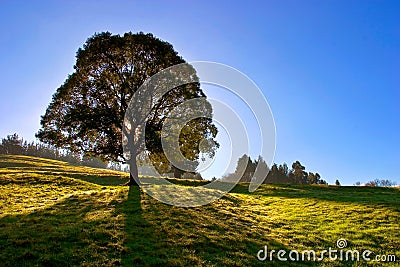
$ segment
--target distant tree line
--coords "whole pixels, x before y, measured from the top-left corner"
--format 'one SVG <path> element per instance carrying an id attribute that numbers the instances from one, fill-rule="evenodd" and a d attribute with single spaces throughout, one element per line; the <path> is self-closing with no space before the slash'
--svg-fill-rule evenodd
<path id="1" fill-rule="evenodd" d="M 320 174 L 311 172 L 306 172 L 304 167 L 298 160 L 292 164 L 291 170 L 285 162 L 281 165 L 273 164 L 269 170 L 269 172 L 264 182 L 270 184 L 327 184 L 327 182 L 321 178 Z M 240 182 L 250 182 L 258 164 L 260 163 L 263 168 L 268 168 L 264 160 L 260 157 L 256 160 L 252 160 L 248 155 L 244 155 L 239 158 L 235 172 L 227 175 L 222 178 L 228 180 L 233 180 L 241 175 Z"/>
<path id="2" fill-rule="evenodd" d="M 29 142 L 18 136 L 19 135 L 15 133 L 13 134 L 1 139 L 0 146 L 0 154 L 24 155 L 59 160 L 71 163 L 77 165 L 99 168 L 106 168 L 118 171 L 129 172 L 129 165 L 113 161 L 107 162 L 95 157 L 89 157 L 82 154 L 74 153 L 65 149 L 59 149 L 54 146 L 38 142 Z M 189 179 L 203 180 L 200 174 L 191 172 L 192 173 L 183 172 L 180 178 Z M 152 162 L 145 162 L 140 154 L 138 160 L 138 165 L 148 165 Z M 173 173 L 167 172 L 171 170 L 169 170 L 161 173 L 167 176 L 174 177 Z"/>
<path id="3" fill-rule="evenodd" d="M 89 157 L 72 152 L 65 149 L 62 150 L 58 149 L 54 146 L 48 145 L 41 143 L 29 142 L 18 136 L 18 134 L 14 133 L 15 134 L 9 135 L 5 138 L 2 138 L 0 145 L 0 154 L 7 154 L 20 155 L 33 156 L 64 161 L 74 164 L 79 165 L 100 168 L 107 168 L 108 163 L 101 160 L 97 158 Z"/>
<path id="4" fill-rule="evenodd" d="M 291 164 L 291 170 L 286 163 L 280 165 L 274 164 L 269 169 L 268 175 L 264 181 L 265 184 L 329 184 L 323 179 L 322 179 L 319 173 L 307 172 L 305 167 L 298 160 Z M 236 181 L 238 177 L 241 177 L 239 182 L 250 182 L 258 164 L 260 163 L 261 168 L 269 168 L 261 156 L 257 160 L 253 160 L 246 154 L 238 159 L 237 167 L 233 173 L 226 175 L 221 179 L 225 180 Z M 356 182 L 354 186 L 360 186 L 362 185 L 372 187 L 387 187 L 396 186 L 396 182 L 385 179 L 375 179 L 363 184 L 360 182 Z M 340 180 L 336 179 L 335 184 L 337 186 L 341 186 Z"/>
<path id="5" fill-rule="evenodd" d="M 120 171 L 129 172 L 129 167 L 116 162 L 105 162 L 98 158 L 90 157 L 69 151 L 65 149 L 59 149 L 54 146 L 38 142 L 29 142 L 18 136 L 19 135 L 15 133 L 1 139 L 0 146 L 0 154 L 7 154 L 33 156 L 64 161 L 77 165 L 101 168 L 107 168 Z M 328 184 L 321 177 L 319 173 L 307 172 L 304 167 L 298 160 L 291 165 L 291 170 L 286 163 L 280 165 L 274 164 L 271 167 L 264 183 L 269 184 Z M 269 168 L 261 156 L 256 160 L 252 160 L 249 156 L 244 155 L 239 158 L 235 172 L 224 176 L 221 180 L 233 180 L 241 174 L 240 182 L 250 182 L 258 164 L 265 168 Z M 397 183 L 386 179 L 375 179 L 364 184 L 364 186 L 377 187 L 386 187 L 395 186 Z M 204 180 L 199 173 L 184 173 L 181 178 Z M 138 165 L 149 165 L 144 162 L 139 158 Z M 353 185 L 362 186 L 361 182 L 357 182 Z M 336 180 L 335 185 L 340 186 L 339 180 Z M 164 173 L 167 175 L 174 176 L 170 173 Z"/>
<path id="6" fill-rule="evenodd" d="M 397 185 L 395 184 L 397 183 L 386 179 L 374 179 L 376 180 L 372 180 L 366 183 L 365 186 L 376 187 L 389 187 Z"/>

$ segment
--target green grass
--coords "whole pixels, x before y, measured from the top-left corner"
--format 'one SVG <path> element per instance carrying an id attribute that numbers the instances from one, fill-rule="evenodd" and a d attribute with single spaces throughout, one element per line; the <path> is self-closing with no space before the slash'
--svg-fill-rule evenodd
<path id="1" fill-rule="evenodd" d="M 248 193 L 246 184 L 241 184 L 223 198 L 208 205 L 194 208 L 183 208 L 166 205 L 152 198 L 138 189 L 121 186 L 128 178 L 126 174 L 107 170 L 73 166 L 62 162 L 32 157 L 0 155 L 0 266 L 225 266 L 382 266 L 377 262 L 333 261 L 326 259 L 321 262 L 280 262 L 276 257 L 271 261 L 260 262 L 255 255 L 267 244 L 268 249 L 300 250 L 312 249 L 318 252 L 330 247 L 335 248 L 336 239 L 343 238 L 349 243 L 347 249 L 370 250 L 377 254 L 397 254 L 397 263 L 384 263 L 384 266 L 400 266 L 400 192 L 398 188 L 379 188 L 287 185 L 263 185 L 254 193 Z M 180 184 L 194 186 L 203 183 L 194 181 L 174 181 Z"/>

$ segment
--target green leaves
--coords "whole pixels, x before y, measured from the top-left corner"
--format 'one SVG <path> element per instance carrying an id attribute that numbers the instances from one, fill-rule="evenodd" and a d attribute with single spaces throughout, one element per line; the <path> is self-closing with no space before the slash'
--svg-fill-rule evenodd
<path id="1" fill-rule="evenodd" d="M 170 44 L 159 39 L 150 34 L 139 33 L 135 34 L 130 32 L 123 35 L 113 35 L 109 32 L 95 33 L 77 52 L 75 70 L 57 90 L 53 98 L 41 120 L 41 128 L 36 136 L 42 141 L 56 146 L 118 162 L 125 162 L 122 145 L 122 137 L 124 116 L 132 97 L 141 85 L 151 76 L 168 67 L 185 62 Z M 163 161 L 160 133 L 163 123 L 173 109 L 186 100 L 205 96 L 197 81 L 189 84 L 175 88 L 159 99 L 159 104 L 152 109 L 146 123 L 146 147 L 138 147 L 134 150 L 136 155 L 145 149 L 154 156 L 155 161 Z M 187 123 L 191 130 L 183 132 L 180 138 L 180 146 L 183 154 L 192 160 L 199 158 L 199 144 L 203 138 L 211 140 L 217 135 L 217 129 L 209 119 L 203 120 L 198 119 Z M 212 113 L 211 104 L 203 107 L 205 114 Z M 214 147 L 210 146 L 207 152 L 211 155 L 218 145 L 216 142 Z M 138 113 L 142 103 L 137 101 Z M 156 97 L 149 92 L 149 97 Z"/>

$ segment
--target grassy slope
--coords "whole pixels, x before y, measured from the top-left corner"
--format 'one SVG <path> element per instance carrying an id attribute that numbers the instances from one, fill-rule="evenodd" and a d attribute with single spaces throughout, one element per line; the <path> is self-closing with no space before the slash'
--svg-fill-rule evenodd
<path id="1" fill-rule="evenodd" d="M 267 265 L 284 266 L 283 262 L 275 261 L 262 263 L 256 259 L 257 252 L 266 245 L 271 249 L 299 250 L 312 249 L 319 251 L 333 247 L 338 238 L 346 238 L 349 248 L 362 250 L 367 249 L 382 254 L 396 254 L 400 260 L 400 193 L 398 188 L 380 188 L 283 185 L 264 185 L 254 193 L 247 193 L 247 185 L 240 185 L 225 197 L 206 206 L 194 208 L 182 208 L 170 206 L 156 201 L 136 188 L 118 186 L 127 180 L 126 174 L 105 170 L 72 166 L 62 162 L 32 157 L 0 155 L 0 266 L 26 265 L 65 266 L 71 265 L 94 266 L 136 265 L 141 266 L 252 266 Z M 365 262 L 345 262 L 324 260 L 323 262 L 304 262 L 304 266 L 365 266 Z M 397 266 L 398 262 L 384 266 Z"/>

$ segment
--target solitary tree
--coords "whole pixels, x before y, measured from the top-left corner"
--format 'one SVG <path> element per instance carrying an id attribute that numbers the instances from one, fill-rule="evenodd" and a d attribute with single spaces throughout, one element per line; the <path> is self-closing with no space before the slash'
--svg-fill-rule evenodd
<path id="1" fill-rule="evenodd" d="M 186 100 L 206 97 L 201 89 L 193 69 L 191 75 L 192 79 L 189 84 L 178 86 L 162 96 L 153 95 L 149 90 L 146 97 L 154 100 L 156 104 L 151 108 L 146 119 L 146 141 L 144 146 L 134 144 L 131 140 L 135 140 L 137 131 L 131 123 L 131 133 L 126 133 L 125 115 L 129 107 L 133 113 L 140 112 L 145 104 L 138 100 L 132 104 L 133 96 L 149 77 L 168 67 L 185 62 L 177 53 L 169 43 L 160 40 L 149 34 L 137 33 L 139 34 L 127 33 L 122 36 L 105 33 L 96 34 L 88 39 L 82 48 L 77 51 L 75 70 L 57 90 L 53 98 L 41 120 L 42 127 L 36 135 L 42 141 L 53 145 L 90 156 L 96 156 L 104 160 L 130 164 L 130 178 L 129 185 L 137 185 L 138 172 L 136 160 L 136 156 L 143 152 L 153 155 L 152 159 L 156 165 L 162 159 L 161 136 L 162 125 L 172 111 Z M 203 119 L 201 123 L 191 122 L 193 129 L 201 129 L 202 139 L 212 140 L 217 134 L 216 128 L 209 119 Z M 198 142 L 185 142 L 181 138 L 180 149 L 189 144 L 191 149 L 185 148 L 187 156 L 192 152 L 191 159 L 198 159 L 199 155 Z M 125 136 L 130 148 L 130 156 L 124 155 L 122 137 Z M 209 150 L 210 154 L 219 145 L 215 143 Z M 205 113 L 211 114 L 211 108 L 207 105 Z M 187 134 L 184 138 L 189 139 L 194 135 Z M 192 139 L 199 142 L 200 138 L 197 137 Z"/>

